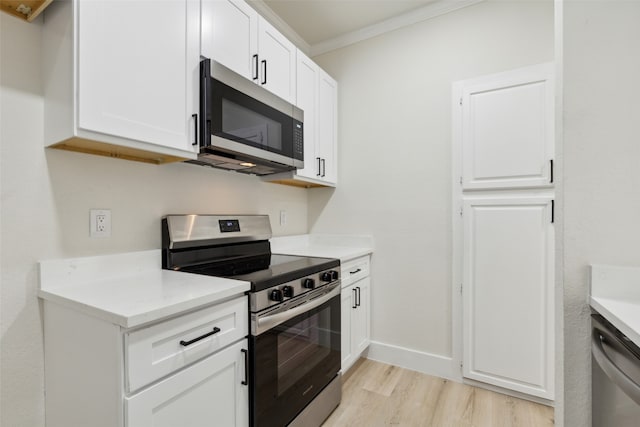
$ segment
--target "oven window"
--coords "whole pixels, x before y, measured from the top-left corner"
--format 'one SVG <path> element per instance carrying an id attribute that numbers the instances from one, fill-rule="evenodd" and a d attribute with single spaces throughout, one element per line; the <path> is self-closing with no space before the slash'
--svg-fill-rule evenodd
<path id="1" fill-rule="evenodd" d="M 222 102 L 222 132 L 234 136 L 261 146 L 265 146 L 278 151 L 282 151 L 282 124 L 276 121 L 262 115 L 255 111 L 242 106 L 223 97 Z"/>
<path id="2" fill-rule="evenodd" d="M 285 393 L 288 389 L 302 379 L 328 356 L 331 350 L 331 331 L 330 327 L 331 317 L 330 307 L 307 318 L 292 326 L 283 328 L 277 336 L 277 347 L 278 395 Z"/>

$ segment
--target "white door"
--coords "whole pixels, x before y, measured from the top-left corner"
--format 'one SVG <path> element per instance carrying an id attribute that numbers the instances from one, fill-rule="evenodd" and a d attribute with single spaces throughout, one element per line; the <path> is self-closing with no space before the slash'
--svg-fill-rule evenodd
<path id="1" fill-rule="evenodd" d="M 316 155 L 317 125 L 318 84 L 319 78 L 319 66 L 300 51 L 298 49 L 297 56 L 297 72 L 296 105 L 303 110 L 304 114 L 303 127 L 304 125 L 304 162 L 305 168 L 296 170 L 297 175 L 303 176 L 309 178 L 317 179 L 320 175 L 320 162 Z"/>
<path id="2" fill-rule="evenodd" d="M 178 149 L 193 151 L 196 135 L 194 114 L 198 114 L 199 30 L 199 3 L 192 0 L 170 0 L 152 3 L 137 0 L 125 2 L 106 0 L 79 2 L 78 61 L 78 126 L 82 129 Z"/>
<path id="3" fill-rule="evenodd" d="M 329 183 L 337 183 L 337 82 L 321 69 L 320 76 L 318 94 L 318 131 L 317 150 L 321 159 L 321 173 L 320 179 Z"/>
<path id="4" fill-rule="evenodd" d="M 370 319 L 369 315 L 370 303 L 370 278 L 367 277 L 355 283 L 356 293 L 356 307 L 354 314 L 354 343 L 355 353 L 359 355 L 369 346 L 370 340 Z"/>
<path id="5" fill-rule="evenodd" d="M 553 64 L 544 64 L 513 71 L 464 81 L 459 101 L 462 107 L 462 181 L 464 190 L 537 187 L 553 186 L 552 163 L 554 152 L 554 109 Z"/>
<path id="6" fill-rule="evenodd" d="M 341 356 L 342 358 L 341 367 L 343 374 L 351 366 L 354 361 L 353 358 L 354 351 L 353 344 L 352 324 L 354 320 L 353 317 L 355 298 L 355 291 L 353 286 L 341 289 Z"/>
<path id="7" fill-rule="evenodd" d="M 258 64 L 257 60 L 258 48 L 257 43 L 258 13 L 243 0 L 202 0 L 201 29 L 201 54 L 222 64 L 249 79 L 257 81 Z"/>
<path id="8" fill-rule="evenodd" d="M 463 373 L 465 377 L 547 399 L 553 399 L 554 311 L 553 295 L 554 235 L 552 221 L 553 203 L 550 197 L 503 197 L 499 198 L 466 199 L 463 204 L 463 332 L 464 350 Z"/>
<path id="9" fill-rule="evenodd" d="M 173 375 L 143 391 L 125 400 L 126 427 L 152 426 L 157 427 L 213 427 L 226 426 L 233 427 L 248 426 L 249 407 L 248 402 L 248 386 L 241 383 L 246 379 L 245 353 L 241 350 L 247 350 L 247 342 L 243 340 Z"/>
<path id="10" fill-rule="evenodd" d="M 258 25 L 259 74 L 259 83 L 273 93 L 291 103 L 294 104 L 296 99 L 295 95 L 296 81 L 296 48 L 289 40 L 263 18 L 259 16 Z"/>

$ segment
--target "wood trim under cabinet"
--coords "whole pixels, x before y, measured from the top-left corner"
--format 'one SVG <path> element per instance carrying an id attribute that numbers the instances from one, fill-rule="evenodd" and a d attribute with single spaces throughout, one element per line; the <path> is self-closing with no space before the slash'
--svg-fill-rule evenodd
<path id="1" fill-rule="evenodd" d="M 53 0 L 0 0 L 0 10 L 1 10 L 11 15 L 27 21 L 31 22 L 43 12 L 44 10 Z M 28 15 L 16 10 L 22 5 L 29 7 L 31 11 Z"/>
<path id="2" fill-rule="evenodd" d="M 159 165 L 161 164 L 185 161 L 190 159 L 169 155 L 165 155 L 149 151 L 115 145 L 107 143 L 94 141 L 82 138 L 74 137 L 52 145 L 48 147 L 58 149 L 110 157 Z"/>

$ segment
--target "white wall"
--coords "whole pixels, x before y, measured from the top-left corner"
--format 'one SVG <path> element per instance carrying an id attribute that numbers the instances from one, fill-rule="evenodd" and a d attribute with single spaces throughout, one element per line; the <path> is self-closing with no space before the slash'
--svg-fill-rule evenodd
<path id="1" fill-rule="evenodd" d="M 640 3 L 635 1 L 564 1 L 564 44 L 564 207 L 565 365 L 565 426 L 576 427 L 590 425 L 590 311 L 588 305 L 588 265 L 594 263 L 636 266 L 640 265 L 640 154 L 638 123 L 640 119 L 640 54 Z"/>
<path id="2" fill-rule="evenodd" d="M 313 58 L 339 82 L 339 186 L 336 190 L 314 189 L 310 195 L 309 222 L 312 232 L 369 233 L 375 237 L 376 250 L 373 261 L 372 304 L 372 340 L 406 348 L 423 353 L 425 362 L 429 360 L 428 354 L 450 357 L 452 352 L 451 301 L 452 236 L 451 187 L 451 82 L 553 60 L 553 3 L 549 1 L 492 2 L 488 1 Z"/>
<path id="3" fill-rule="evenodd" d="M 172 213 L 261 213 L 271 215 L 274 235 L 307 233 L 307 190 L 265 183 L 254 177 L 183 164 L 158 166 L 43 148 L 43 108 L 41 74 L 41 20 L 29 24 L 0 12 L 0 114 L 2 118 L 0 133 L 1 209 L 1 282 L 0 291 L 1 353 L 1 406 L 0 426 L 44 426 L 42 320 L 36 293 L 38 285 L 37 260 L 160 248 L 160 217 Z M 89 239 L 88 234 L 89 208 L 108 208 L 112 210 L 112 237 L 108 239 Z M 282 228 L 276 220 L 280 209 L 287 209 L 288 225 Z"/>

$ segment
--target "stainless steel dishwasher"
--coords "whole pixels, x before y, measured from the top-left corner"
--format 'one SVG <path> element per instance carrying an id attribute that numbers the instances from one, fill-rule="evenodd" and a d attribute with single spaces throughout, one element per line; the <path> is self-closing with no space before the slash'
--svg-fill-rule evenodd
<path id="1" fill-rule="evenodd" d="M 640 348 L 599 314 L 592 314 L 592 427 L 636 427 L 640 425 Z"/>

